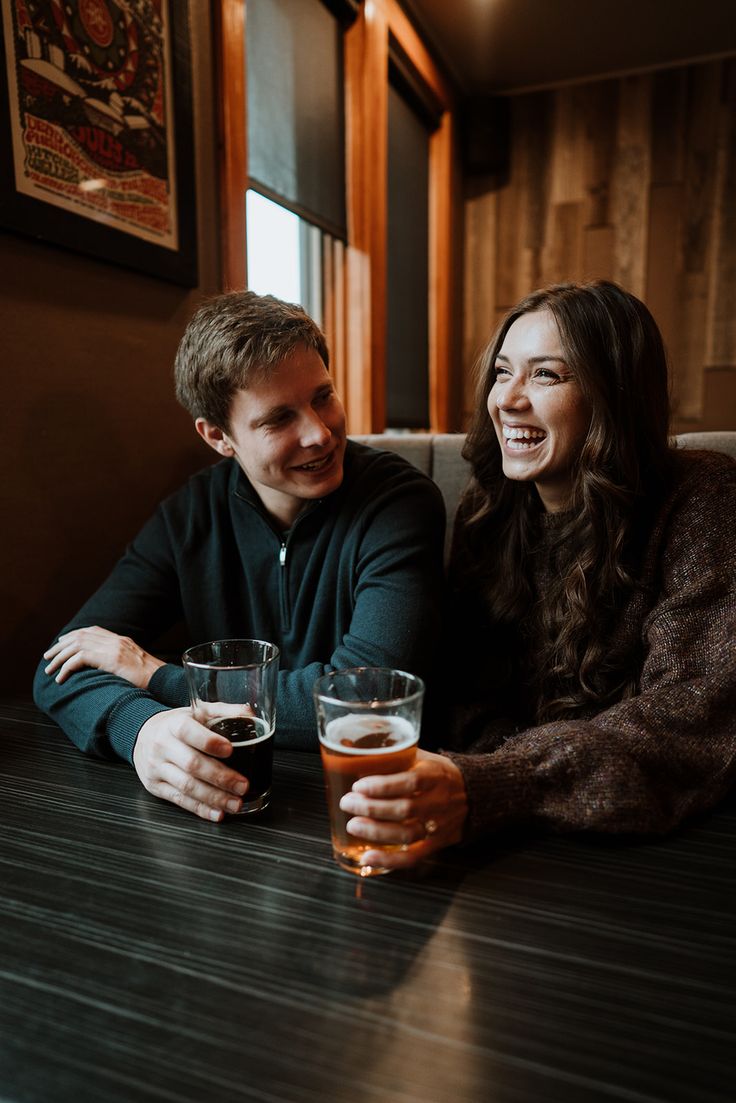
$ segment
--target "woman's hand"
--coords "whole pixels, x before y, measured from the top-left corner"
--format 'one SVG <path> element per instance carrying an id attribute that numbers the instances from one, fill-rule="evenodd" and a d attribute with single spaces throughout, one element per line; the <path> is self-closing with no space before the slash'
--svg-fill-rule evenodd
<path id="1" fill-rule="evenodd" d="M 361 840 L 375 843 L 377 848 L 366 851 L 361 858 L 361 864 L 389 868 L 407 868 L 415 865 L 435 851 L 460 841 L 467 814 L 467 796 L 462 773 L 449 758 L 419 750 L 416 763 L 411 770 L 396 774 L 367 776 L 356 781 L 351 791 L 341 798 L 340 809 L 353 815 L 347 824 L 347 831 Z M 381 844 L 396 844 L 408 846 L 407 850 L 382 851 Z"/>
<path id="2" fill-rule="evenodd" d="M 232 755 L 232 745 L 227 738 L 213 733 L 194 719 L 190 708 L 178 708 L 157 713 L 143 724 L 138 734 L 133 753 L 133 765 L 144 787 L 155 796 L 173 803 L 203 819 L 220 822 L 225 813 L 238 813 L 242 807 L 242 799 L 248 788 L 247 779 L 218 760 Z"/>
<path id="3" fill-rule="evenodd" d="M 50 660 L 45 669 L 46 674 L 52 675 L 56 672 L 55 682 L 61 684 L 74 672 L 84 668 L 99 669 L 125 679 L 141 689 L 146 689 L 154 672 L 165 664 L 139 647 L 133 640 L 96 626 L 75 630 L 60 636 L 57 642 L 44 653 L 44 658 Z"/>

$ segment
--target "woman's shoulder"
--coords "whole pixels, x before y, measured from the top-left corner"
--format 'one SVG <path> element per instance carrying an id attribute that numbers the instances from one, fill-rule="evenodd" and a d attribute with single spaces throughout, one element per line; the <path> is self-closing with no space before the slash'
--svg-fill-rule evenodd
<path id="1" fill-rule="evenodd" d="M 716 569 L 721 572 L 725 563 L 733 564 L 731 549 L 736 516 L 736 460 L 724 453 L 678 449 L 672 451 L 671 480 L 655 519 L 649 553 L 658 548 L 657 554 L 674 563 L 681 562 L 687 570 L 695 573 Z"/>
<path id="2" fill-rule="evenodd" d="M 675 501 L 683 502 L 690 500 L 697 503 L 716 503 L 720 500 L 725 507 L 736 485 L 736 458 L 722 452 L 678 448 L 671 451 L 671 469 L 672 475 L 668 497 Z"/>

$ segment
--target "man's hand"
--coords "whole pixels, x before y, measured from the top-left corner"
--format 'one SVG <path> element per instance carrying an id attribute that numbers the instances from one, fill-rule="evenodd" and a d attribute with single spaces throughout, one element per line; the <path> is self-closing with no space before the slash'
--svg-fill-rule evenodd
<path id="1" fill-rule="evenodd" d="M 74 672 L 84 668 L 100 669 L 127 680 L 139 688 L 146 689 L 154 672 L 165 664 L 142 649 L 131 639 L 96 626 L 75 630 L 60 636 L 57 642 L 44 653 L 44 658 L 50 660 L 45 669 L 46 674 L 52 675 L 56 672 L 55 682 L 61 684 Z"/>
<path id="2" fill-rule="evenodd" d="M 361 858 L 361 865 L 391 868 L 406 868 L 415 865 L 435 851 L 460 841 L 467 813 L 467 796 L 462 773 L 449 758 L 419 750 L 416 763 L 411 770 L 396 774 L 368 776 L 357 780 L 350 791 L 340 800 L 340 808 L 353 816 L 347 823 L 348 832 L 363 841 L 375 842 L 377 849 L 366 851 Z M 381 844 L 398 844 L 406 846 L 407 850 L 385 851 L 380 849 Z"/>
<path id="3" fill-rule="evenodd" d="M 228 757 L 233 751 L 229 739 L 214 734 L 194 719 L 189 708 L 179 708 L 154 715 L 140 728 L 133 754 L 133 765 L 144 787 L 153 795 L 176 804 L 204 819 L 219 822 L 226 813 L 240 812 L 248 784 L 244 777 L 216 759 Z"/>

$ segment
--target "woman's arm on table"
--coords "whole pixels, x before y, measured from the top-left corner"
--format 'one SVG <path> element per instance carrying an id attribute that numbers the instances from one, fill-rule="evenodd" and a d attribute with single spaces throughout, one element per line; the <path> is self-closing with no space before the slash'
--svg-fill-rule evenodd
<path id="1" fill-rule="evenodd" d="M 530 728 L 506 739 L 500 747 L 493 726 L 463 754 L 448 753 L 439 756 L 457 766 L 467 792 L 467 816 L 463 837 L 469 840 L 508 825 L 536 826 L 544 830 L 661 834 L 672 830 L 688 817 L 711 808 L 736 784 L 736 566 L 730 551 L 736 497 L 735 466 L 727 466 L 721 480 L 685 494 L 669 516 L 668 531 L 658 565 L 659 597 L 641 626 L 645 657 L 637 693 L 588 719 L 555 721 Z M 382 794 L 372 785 L 372 821 L 381 821 L 389 808 L 376 803 Z M 401 842 L 397 826 L 382 831 L 382 841 Z M 414 864 L 412 850 L 401 864 Z M 349 796 L 346 811 L 358 810 Z M 446 837 L 439 828 L 432 839 Z"/>

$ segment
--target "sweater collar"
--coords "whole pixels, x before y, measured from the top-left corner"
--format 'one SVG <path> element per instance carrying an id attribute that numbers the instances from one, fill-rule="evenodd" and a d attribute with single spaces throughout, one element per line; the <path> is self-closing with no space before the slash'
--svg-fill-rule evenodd
<path id="1" fill-rule="evenodd" d="M 235 458 L 224 461 L 231 464 L 229 487 L 230 493 L 236 497 L 245 501 L 258 512 L 271 527 L 275 529 L 274 522 L 252 484 Z M 314 513 L 329 503 L 340 500 L 344 495 L 346 486 L 355 463 L 355 446 L 353 442 L 348 440 L 343 463 L 343 480 L 339 488 L 326 497 L 309 501 L 307 506 L 296 518 L 289 531 L 304 518 Z"/>

